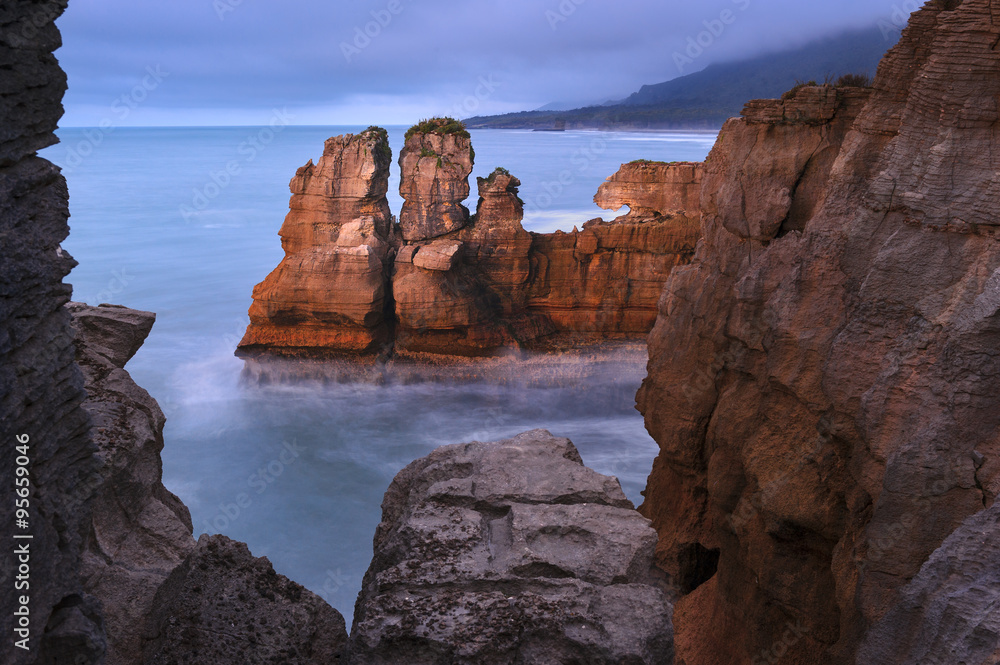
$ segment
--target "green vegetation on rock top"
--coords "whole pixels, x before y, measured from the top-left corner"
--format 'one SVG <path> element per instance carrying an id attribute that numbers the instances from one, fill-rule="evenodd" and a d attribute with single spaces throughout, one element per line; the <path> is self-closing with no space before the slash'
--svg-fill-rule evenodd
<path id="1" fill-rule="evenodd" d="M 471 137 L 465 126 L 461 121 L 448 117 L 442 118 L 433 118 L 423 120 L 409 129 L 404 136 L 407 141 L 415 134 L 428 134 L 432 133 L 442 135 L 454 134 L 466 139 L 470 139 Z"/>
<path id="2" fill-rule="evenodd" d="M 827 77 L 823 84 L 819 84 L 814 79 L 807 82 L 799 81 L 789 90 L 782 95 L 781 100 L 787 100 L 793 98 L 798 91 L 805 87 L 832 87 L 836 88 L 847 87 L 855 87 L 868 88 L 872 86 L 873 78 L 866 74 L 845 74 L 835 80 L 831 77 Z"/>

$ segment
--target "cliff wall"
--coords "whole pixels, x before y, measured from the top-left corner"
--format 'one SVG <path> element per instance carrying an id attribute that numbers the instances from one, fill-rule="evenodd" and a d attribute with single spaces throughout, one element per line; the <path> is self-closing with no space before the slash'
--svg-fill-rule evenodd
<path id="1" fill-rule="evenodd" d="M 995 607 L 1000 590 L 970 570 L 967 585 L 950 576 L 975 537 L 996 538 L 988 520 L 961 525 L 994 502 L 1000 483 L 1000 353 L 1000 246 L 997 242 L 996 134 L 1000 30 L 990 1 L 931 2 L 914 15 L 900 42 L 883 60 L 872 90 L 805 87 L 780 100 L 749 103 L 741 118 L 728 121 L 707 161 L 702 193 L 702 240 L 692 264 L 672 272 L 650 340 L 649 375 L 638 396 L 648 429 L 661 446 L 640 511 L 653 519 L 660 536 L 658 558 L 683 592 L 674 614 L 678 663 L 720 663 L 864 663 L 889 663 L 874 638 L 918 659 L 897 662 L 952 662 L 952 652 L 978 655 L 974 663 L 995 663 L 996 621 L 973 607 Z M 949 617 L 933 631 L 916 636 L 914 598 L 931 599 Z M 966 532 L 932 558 L 951 533 Z"/>
<path id="2" fill-rule="evenodd" d="M 0 605 L 5 633 L 0 650 L 0 661 L 19 664 L 79 654 L 83 663 L 97 662 L 104 650 L 100 613 L 94 600 L 83 592 L 79 573 L 84 531 L 89 521 L 90 494 L 73 494 L 98 467 L 89 433 L 89 417 L 81 406 L 85 396 L 82 374 L 74 362 L 74 346 L 69 314 L 64 308 L 72 289 L 62 281 L 76 263 L 59 245 L 68 236 L 68 195 L 65 181 L 56 167 L 36 155 L 36 151 L 57 142 L 54 132 L 62 112 L 61 101 L 67 81 L 53 54 L 62 42 L 54 21 L 66 7 L 66 1 L 12 0 L 0 12 L 0 61 L 5 85 L 0 90 L 0 346 L 0 482 L 4 499 L 0 512 L 8 545 L 12 543 L 10 531 L 31 536 L 28 585 L 30 623 L 18 637 L 29 650 L 14 645 L 15 611 L 21 611 L 20 593 L 15 593 L 15 576 L 19 574 L 11 544 L 0 567 Z M 31 497 L 15 496 L 16 437 L 27 437 L 28 473 Z M 15 527 L 15 499 L 29 498 L 27 529 Z"/>

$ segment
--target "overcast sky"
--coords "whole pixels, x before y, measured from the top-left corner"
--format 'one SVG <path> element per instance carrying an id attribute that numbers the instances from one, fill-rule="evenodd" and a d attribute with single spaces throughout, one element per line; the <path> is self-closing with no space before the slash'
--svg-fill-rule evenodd
<path id="1" fill-rule="evenodd" d="M 586 102 L 623 98 L 646 83 L 658 83 L 714 63 L 796 46 L 819 37 L 850 29 L 890 24 L 916 5 L 915 0 L 839 0 L 832 2 L 785 0 L 290 0 L 73 0 L 59 23 L 65 44 L 57 54 L 70 77 L 63 126 L 98 125 L 102 120 L 117 125 L 263 125 L 270 121 L 274 109 L 287 109 L 296 124 L 408 124 L 421 117 L 446 114 L 461 116 L 532 109 L 555 101 Z M 706 47 L 681 69 L 676 60 L 699 37 Z"/>

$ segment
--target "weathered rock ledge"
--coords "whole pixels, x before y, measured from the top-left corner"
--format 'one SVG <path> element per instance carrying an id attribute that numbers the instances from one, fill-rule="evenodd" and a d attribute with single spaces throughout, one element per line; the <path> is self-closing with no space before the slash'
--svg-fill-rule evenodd
<path id="1" fill-rule="evenodd" d="M 274 572 L 266 558 L 254 559 L 245 546 L 221 536 L 203 536 L 196 544 L 187 507 L 161 484 L 164 415 L 150 395 L 132 381 L 124 366 L 139 349 L 154 324 L 155 314 L 114 306 L 91 307 L 73 302 L 69 307 L 76 332 L 77 362 L 83 371 L 87 396 L 82 406 L 90 415 L 99 468 L 72 489 L 77 502 L 91 497 L 92 517 L 83 534 L 84 546 L 81 569 L 84 590 L 99 601 L 106 637 L 95 632 L 90 642 L 106 641 L 107 665 L 233 663 L 296 663 L 315 665 L 336 662 L 346 646 L 347 635 L 343 617 L 319 597 Z M 82 636 L 72 638 L 79 645 Z"/>
<path id="2" fill-rule="evenodd" d="M 471 356 L 491 355 L 505 349 L 558 347 L 613 338 L 642 338 L 652 327 L 662 286 L 673 267 L 687 263 L 699 238 L 696 209 L 701 173 L 699 164 L 627 165 L 599 192 L 598 199 L 610 207 L 633 206 L 633 213 L 611 222 L 593 219 L 571 233 L 536 234 L 522 229 L 523 204 L 518 195 L 519 180 L 501 168 L 478 181 L 479 201 L 475 216 L 463 207 L 474 157 L 468 132 L 458 122 L 443 119 L 423 123 L 409 130 L 399 162 L 402 173 L 400 191 L 405 200 L 398 225 L 390 220 L 385 196 L 390 152 L 384 131 L 373 128 L 360 135 L 331 138 L 319 165 L 303 167 L 292 183 L 292 208 L 281 230 L 286 257 L 272 274 L 255 288 L 250 325 L 238 351 L 244 355 L 274 352 L 292 356 L 379 355 L 424 353 Z"/>

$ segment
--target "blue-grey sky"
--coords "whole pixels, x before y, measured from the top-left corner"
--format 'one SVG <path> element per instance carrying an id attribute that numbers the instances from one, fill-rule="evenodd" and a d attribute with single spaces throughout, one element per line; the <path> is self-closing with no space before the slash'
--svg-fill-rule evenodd
<path id="1" fill-rule="evenodd" d="M 815 38 L 849 29 L 899 23 L 917 4 L 916 0 L 839 0 L 833 3 L 792 0 L 469 0 L 273 0 L 71 0 L 68 11 L 58 22 L 65 42 L 58 55 L 70 78 L 64 125 L 261 125 L 271 122 L 275 109 L 286 110 L 295 124 L 406 124 L 427 115 L 472 115 L 532 109 L 551 102 L 592 102 L 623 98 L 646 83 L 658 83 L 717 62 L 800 45 Z M 681 67 L 676 58 L 700 37 L 704 49 Z"/>

